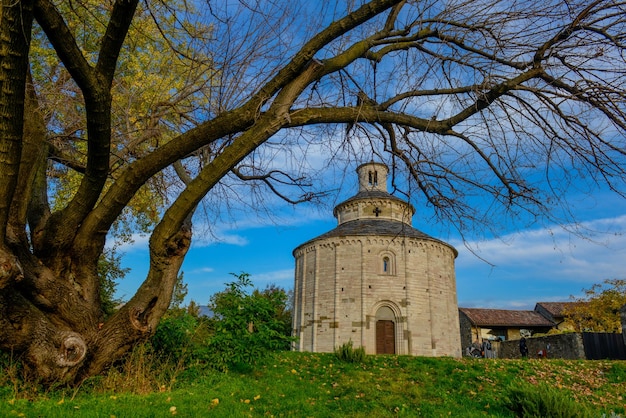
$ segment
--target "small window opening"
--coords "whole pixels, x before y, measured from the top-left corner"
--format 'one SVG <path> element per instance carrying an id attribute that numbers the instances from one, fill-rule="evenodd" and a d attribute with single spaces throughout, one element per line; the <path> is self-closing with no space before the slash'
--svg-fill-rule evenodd
<path id="1" fill-rule="evenodd" d="M 377 171 L 370 171 L 368 174 L 369 181 L 369 185 L 372 186 L 378 186 Z"/>
<path id="2" fill-rule="evenodd" d="M 390 261 L 389 257 L 384 257 L 383 260 L 383 273 L 387 273 L 386 274 L 390 273 Z"/>

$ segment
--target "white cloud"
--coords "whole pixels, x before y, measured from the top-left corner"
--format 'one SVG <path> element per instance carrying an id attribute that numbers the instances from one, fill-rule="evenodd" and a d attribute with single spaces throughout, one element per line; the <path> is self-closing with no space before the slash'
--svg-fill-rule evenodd
<path id="1" fill-rule="evenodd" d="M 621 261 L 626 255 L 626 215 L 614 218 L 599 219 L 581 224 L 588 231 L 595 231 L 591 237 L 581 237 L 568 232 L 568 228 L 539 229 L 510 234 L 498 239 L 455 244 L 459 252 L 459 262 L 468 267 L 474 265 L 484 263 L 477 255 L 496 267 L 505 266 L 526 267 L 531 270 L 540 269 L 549 269 L 556 277 L 598 279 L 598 275 L 609 277 L 624 274 Z M 610 231 L 603 233 L 597 231 Z"/>
<path id="2" fill-rule="evenodd" d="M 605 231 L 605 233 L 596 232 L 586 238 L 568 233 L 568 228 L 536 229 L 507 235 L 501 239 L 466 243 L 478 255 L 475 255 L 461 243 L 455 243 L 459 253 L 457 260 L 457 282 L 460 305 L 468 307 L 497 307 L 511 309 L 533 309 L 535 303 L 542 301 L 567 301 L 571 296 L 582 297 L 582 290 L 609 278 L 622 278 L 626 276 L 622 263 L 626 256 L 626 215 L 613 218 L 605 218 L 587 222 L 579 226 L 589 231 Z"/>
<path id="3" fill-rule="evenodd" d="M 294 269 L 284 269 L 252 275 L 251 278 L 256 287 L 263 287 L 268 284 L 275 284 L 285 286 L 285 282 L 288 282 L 289 288 L 293 284 L 294 276 Z"/>
<path id="4" fill-rule="evenodd" d="M 227 233 L 230 231 L 222 231 L 207 235 L 201 235 L 195 234 L 192 243 L 192 248 L 201 248 L 208 247 L 212 245 L 221 244 L 225 244 L 238 246 L 243 247 L 249 245 L 249 240 L 245 237 L 241 235 L 237 234 L 233 234 Z"/>

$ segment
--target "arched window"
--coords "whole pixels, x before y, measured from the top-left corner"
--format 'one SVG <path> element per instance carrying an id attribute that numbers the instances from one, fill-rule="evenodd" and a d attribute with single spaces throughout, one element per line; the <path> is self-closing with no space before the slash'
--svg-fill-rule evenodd
<path id="1" fill-rule="evenodd" d="M 386 251 L 381 255 L 380 262 L 380 274 L 387 275 L 395 275 L 395 259 L 392 253 Z"/>

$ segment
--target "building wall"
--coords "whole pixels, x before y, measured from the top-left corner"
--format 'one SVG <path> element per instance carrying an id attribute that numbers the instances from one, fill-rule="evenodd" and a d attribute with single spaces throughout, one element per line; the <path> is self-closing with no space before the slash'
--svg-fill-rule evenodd
<path id="1" fill-rule="evenodd" d="M 574 331 L 575 329 L 574 325 L 568 320 L 567 320 L 561 316 L 554 317 L 549 311 L 543 306 L 538 303 L 534 310 L 546 318 L 552 321 L 556 324 L 555 329 L 562 331 Z"/>
<path id="2" fill-rule="evenodd" d="M 382 218 L 391 219 L 409 224 L 411 219 L 412 212 L 405 202 L 379 198 L 381 199 L 368 199 L 367 203 L 363 205 L 363 201 L 351 201 L 341 204 L 336 208 L 336 212 L 338 223 L 343 223 L 357 219 L 373 219 L 378 217 Z M 374 209 L 380 209 L 377 216 Z"/>
<path id="3" fill-rule="evenodd" d="M 337 347 L 351 340 L 356 347 L 363 346 L 368 354 L 376 354 L 376 316 L 382 306 L 394 312 L 396 354 L 461 357 L 461 349 L 454 265 L 455 254 L 450 247 L 437 241 L 373 236 L 316 239 L 296 252 L 296 274 L 294 290 L 294 333 L 299 339 L 294 348 L 302 351 L 331 352 Z M 386 256 L 391 260 L 391 271 L 383 272 L 383 260 Z"/>

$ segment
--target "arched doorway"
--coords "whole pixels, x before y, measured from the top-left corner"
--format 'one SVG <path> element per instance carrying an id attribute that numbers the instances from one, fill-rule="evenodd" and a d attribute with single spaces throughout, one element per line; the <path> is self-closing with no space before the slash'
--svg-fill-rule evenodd
<path id="1" fill-rule="evenodd" d="M 395 339 L 395 316 L 391 308 L 384 306 L 379 308 L 376 314 L 376 354 L 396 354 Z"/>

